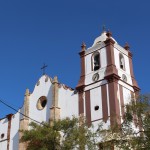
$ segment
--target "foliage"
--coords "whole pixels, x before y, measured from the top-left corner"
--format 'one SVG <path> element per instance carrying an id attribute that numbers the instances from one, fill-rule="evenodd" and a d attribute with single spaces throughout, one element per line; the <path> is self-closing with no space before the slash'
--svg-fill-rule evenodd
<path id="1" fill-rule="evenodd" d="M 22 131 L 23 133 L 23 135 L 21 139 L 21 142 L 26 142 L 28 143 L 28 147 L 27 150 L 38 150 L 36 149 L 45 150 L 71 150 L 75 148 L 78 149 L 83 150 L 86 146 L 88 149 L 89 150 L 96 150 L 97 148 L 95 137 L 98 135 L 92 131 L 92 125 L 89 129 L 86 123 L 81 123 L 78 118 L 73 117 L 72 119 L 67 118 L 67 119 L 60 120 L 55 122 L 51 126 L 47 123 L 42 123 L 42 125 L 37 125 L 37 124 L 33 122 L 30 124 L 31 128 L 31 130 Z"/>
<path id="2" fill-rule="evenodd" d="M 145 96 L 141 95 L 143 96 L 139 96 L 137 99 L 133 98 L 130 103 L 125 106 L 125 113 L 123 117 L 123 121 L 121 125 L 116 124 L 112 127 L 110 127 L 107 131 L 101 130 L 101 136 L 103 133 L 103 142 L 108 143 L 111 145 L 113 144 L 114 145 L 120 149 L 127 150 L 135 149 L 138 150 L 149 150 L 150 148 L 150 103 L 149 99 Z"/>
<path id="3" fill-rule="evenodd" d="M 127 150 L 133 149 L 140 150 L 150 150 L 150 103 L 148 98 L 144 96 L 137 97 L 137 99 L 133 98 L 130 103 L 125 106 L 125 112 L 122 118 L 122 124 L 115 124 L 109 128 L 104 129 L 101 123 L 96 131 L 91 124 L 90 129 L 86 122 L 83 118 L 78 119 L 74 117 L 72 119 L 68 118 L 60 120 L 53 122 L 53 125 L 49 125 L 48 123 L 42 123 L 42 125 L 38 125 L 33 122 L 30 124 L 31 130 L 22 131 L 23 135 L 20 142 L 27 142 L 28 146 L 27 150 L 38 150 L 36 149 L 45 150 L 71 150 L 75 149 L 79 150 L 83 150 L 86 148 L 89 150 L 98 150 L 98 143 L 101 142 L 100 147 L 104 148 L 105 146 L 111 149 L 114 145 L 120 149 Z M 114 117 L 114 119 L 118 119 Z"/>

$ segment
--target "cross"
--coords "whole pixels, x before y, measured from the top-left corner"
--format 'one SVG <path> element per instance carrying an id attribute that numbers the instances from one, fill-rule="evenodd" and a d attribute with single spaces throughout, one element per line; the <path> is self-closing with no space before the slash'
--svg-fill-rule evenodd
<path id="1" fill-rule="evenodd" d="M 45 75 L 45 70 L 47 66 L 48 68 L 47 64 L 46 66 L 44 62 L 42 69 L 41 67 L 41 70 L 43 70 L 43 75 Z"/>

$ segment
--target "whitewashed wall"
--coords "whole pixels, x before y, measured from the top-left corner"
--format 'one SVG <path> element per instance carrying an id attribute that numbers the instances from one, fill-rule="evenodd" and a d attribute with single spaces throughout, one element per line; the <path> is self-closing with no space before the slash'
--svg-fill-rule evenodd
<path id="1" fill-rule="evenodd" d="M 0 142 L 0 150 L 6 150 L 7 148 L 7 139 L 6 141 Z"/>
<path id="2" fill-rule="evenodd" d="M 85 79 L 85 85 L 87 85 L 93 83 L 92 79 L 93 75 L 93 74 L 98 73 L 99 73 L 100 77 L 99 75 L 99 80 L 102 80 L 104 78 L 107 64 L 106 48 L 104 46 L 104 48 L 97 50 L 100 54 L 100 62 L 101 66 L 99 70 L 93 71 L 92 72 L 91 60 L 92 60 L 91 58 L 93 53 L 91 54 L 86 55 L 85 58 L 85 68 L 86 66 L 85 71 L 86 76 Z"/>
<path id="3" fill-rule="evenodd" d="M 17 113 L 13 115 L 11 123 L 11 127 L 10 138 L 10 146 L 9 144 L 10 148 L 9 146 L 10 150 L 18 150 L 19 142 L 19 131 L 18 133 L 19 129 L 20 119 L 20 115 L 21 114 Z M 20 113 L 20 110 L 19 111 Z"/>
<path id="4" fill-rule="evenodd" d="M 101 49 L 100 52 L 100 56 L 101 64 L 101 68 L 103 68 L 107 66 L 107 58 L 106 47 L 105 47 Z"/>
<path id="5" fill-rule="evenodd" d="M 103 114 L 102 109 L 102 100 L 101 91 L 101 87 L 96 87 L 98 88 L 94 88 L 94 89 L 90 91 L 91 101 L 90 99 L 91 103 L 91 120 L 93 121 L 99 119 L 103 118 L 102 117 L 102 112 Z M 94 110 L 95 106 L 99 106 L 99 108 L 96 112 L 95 109 Z"/>
<path id="6" fill-rule="evenodd" d="M 52 103 L 52 84 L 49 78 L 47 82 L 45 82 L 46 75 L 42 76 L 39 80 L 40 84 L 38 86 L 36 85 L 33 92 L 30 96 L 29 105 L 29 114 L 30 118 L 32 118 L 40 122 L 45 121 L 49 121 L 50 112 L 50 108 Z M 47 104 L 44 109 L 41 110 L 37 109 L 37 105 L 38 99 L 42 96 L 48 97 L 47 98 Z"/>
<path id="7" fill-rule="evenodd" d="M 114 48 L 114 52 L 115 64 L 118 71 L 118 75 L 122 78 L 122 75 L 125 74 L 127 78 L 127 83 L 131 85 L 132 85 L 132 81 L 130 72 L 129 59 L 127 55 L 128 55 L 127 51 L 123 50 L 121 51 L 116 48 Z M 124 70 L 120 68 L 119 56 L 120 52 L 123 56 L 125 61 L 125 70 Z"/>
<path id="8" fill-rule="evenodd" d="M 0 121 L 0 141 L 2 141 L 4 142 L 1 142 L 0 143 L 0 150 L 6 150 L 7 148 L 7 144 L 7 140 L 5 139 L 7 139 L 7 135 L 8 125 L 8 120 L 9 119 L 5 118 L 1 120 Z M 1 134 L 4 134 L 4 138 L 1 138 Z M 6 140 L 5 142 L 2 140 Z"/>
<path id="9" fill-rule="evenodd" d="M 128 89 L 124 87 L 123 88 L 123 93 L 124 103 L 125 105 L 131 101 L 131 91 Z"/>
<path id="10" fill-rule="evenodd" d="M 72 91 L 68 89 L 67 90 L 62 87 L 60 88 L 59 89 L 58 104 L 58 105 L 60 108 L 60 118 L 62 119 L 68 117 L 72 117 L 74 114 L 74 116 L 78 116 L 79 112 L 78 111 L 78 94 L 74 94 L 74 91 Z"/>

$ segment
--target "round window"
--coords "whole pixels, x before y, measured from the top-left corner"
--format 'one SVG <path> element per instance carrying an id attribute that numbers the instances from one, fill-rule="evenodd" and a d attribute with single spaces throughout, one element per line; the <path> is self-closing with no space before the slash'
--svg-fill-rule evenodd
<path id="1" fill-rule="evenodd" d="M 39 98 L 37 104 L 37 109 L 41 110 L 44 109 L 47 103 L 47 98 L 44 96 L 43 96 Z"/>
<path id="2" fill-rule="evenodd" d="M 1 139 L 5 138 L 4 137 L 4 133 L 1 134 Z"/>

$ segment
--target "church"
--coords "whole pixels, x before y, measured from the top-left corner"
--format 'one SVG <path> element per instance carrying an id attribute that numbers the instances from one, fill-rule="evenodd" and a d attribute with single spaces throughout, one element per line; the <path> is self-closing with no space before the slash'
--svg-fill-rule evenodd
<path id="1" fill-rule="evenodd" d="M 87 48 L 85 43 L 82 43 L 80 53 L 79 51 L 80 61 L 80 65 L 81 73 L 79 79 L 78 85 L 73 89 L 66 85 L 60 83 L 57 77 L 52 78 L 45 74 L 39 79 L 35 86 L 33 91 L 26 89 L 24 97 L 24 104 L 22 108 L 18 110 L 17 114 L 9 114 L 4 118 L 0 118 L 0 150 L 25 150 L 26 145 L 18 141 L 22 136 L 19 130 L 29 130 L 29 123 L 33 121 L 38 122 L 46 121 L 47 122 L 73 116 L 85 116 L 87 120 L 88 125 L 93 124 L 95 128 L 102 120 L 104 123 L 104 127 L 111 126 L 115 122 L 121 123 L 124 112 L 125 111 L 123 106 L 128 103 L 133 95 L 139 93 L 140 89 L 134 77 L 132 61 L 132 54 L 129 45 L 127 44 L 123 47 L 119 45 L 112 35 L 110 31 L 103 31 L 100 36 L 95 39 L 93 44 L 91 47 Z M 113 117 L 114 114 L 118 116 L 114 121 Z"/>

